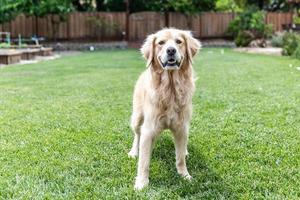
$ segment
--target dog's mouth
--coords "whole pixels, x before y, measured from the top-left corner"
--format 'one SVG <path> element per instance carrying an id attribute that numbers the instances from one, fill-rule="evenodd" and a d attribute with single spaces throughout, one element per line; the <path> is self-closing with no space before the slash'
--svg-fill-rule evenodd
<path id="1" fill-rule="evenodd" d="M 181 61 L 179 60 L 174 59 L 176 58 L 167 58 L 169 59 L 164 62 L 160 59 L 161 64 L 164 69 L 168 69 L 172 70 L 175 69 L 179 69 L 181 64 Z"/>

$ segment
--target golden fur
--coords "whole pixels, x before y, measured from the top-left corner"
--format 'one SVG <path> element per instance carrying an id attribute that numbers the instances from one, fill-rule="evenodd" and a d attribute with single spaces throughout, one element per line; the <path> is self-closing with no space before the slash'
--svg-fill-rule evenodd
<path id="1" fill-rule="evenodd" d="M 149 35 L 146 40 L 141 49 L 143 55 L 147 61 L 147 69 L 142 73 L 137 82 L 135 87 L 133 99 L 133 111 L 131 121 L 131 126 L 135 134 L 135 136 L 129 156 L 136 157 L 139 153 L 138 171 L 134 189 L 141 189 L 147 185 L 149 181 L 149 167 L 152 147 L 156 136 L 164 129 L 170 129 L 173 133 L 175 141 L 176 155 L 176 165 L 178 173 L 187 179 L 191 179 L 186 167 L 185 158 L 187 154 L 187 141 L 189 125 L 192 113 L 192 97 L 195 89 L 192 62 L 192 58 L 197 52 L 200 47 L 200 43 L 192 37 L 191 32 L 175 29 L 164 29 L 154 34 Z M 179 68 L 174 70 L 168 70 L 164 69 L 162 61 L 165 55 L 165 50 L 170 47 L 177 49 L 176 55 L 180 64 Z"/>

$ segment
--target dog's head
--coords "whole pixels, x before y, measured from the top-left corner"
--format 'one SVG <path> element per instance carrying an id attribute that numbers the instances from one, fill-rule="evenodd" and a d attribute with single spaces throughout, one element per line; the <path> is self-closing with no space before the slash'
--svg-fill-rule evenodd
<path id="1" fill-rule="evenodd" d="M 156 66 L 161 66 L 162 69 L 167 70 L 176 70 L 180 69 L 184 62 L 192 62 L 192 58 L 197 52 L 201 47 L 201 45 L 199 41 L 193 37 L 190 31 L 186 31 L 170 28 L 168 29 L 164 29 L 159 31 L 154 34 L 149 35 L 142 46 L 141 51 L 143 55 L 147 61 L 147 66 L 151 65 Z"/>

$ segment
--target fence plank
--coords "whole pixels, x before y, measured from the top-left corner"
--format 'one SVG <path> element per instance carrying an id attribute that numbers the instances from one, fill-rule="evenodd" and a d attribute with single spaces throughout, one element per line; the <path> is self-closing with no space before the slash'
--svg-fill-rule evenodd
<path id="1" fill-rule="evenodd" d="M 200 19 L 201 23 L 200 32 L 201 37 L 207 38 L 210 37 L 222 37 L 226 36 L 226 32 L 229 24 L 232 20 L 234 17 L 232 13 L 220 13 L 210 12 L 206 12 L 201 14 Z"/>
<path id="2" fill-rule="evenodd" d="M 292 22 L 291 17 L 291 13 L 275 12 L 268 12 L 266 15 L 265 20 L 267 24 L 271 24 L 273 25 L 274 31 L 282 31 L 283 29 L 283 27 L 282 26 L 286 24 L 291 24 Z"/>
<path id="3" fill-rule="evenodd" d="M 20 34 L 24 37 L 30 37 L 36 34 L 41 37 L 45 37 L 47 41 L 55 38 L 65 40 L 99 40 L 103 41 L 108 40 L 123 40 L 122 32 L 125 32 L 126 28 L 126 12 L 75 12 L 69 14 L 65 22 L 61 22 L 55 27 L 52 22 L 59 16 L 53 15 L 49 15 L 42 18 L 38 17 L 21 15 L 14 20 L 8 23 L 0 24 L 0 31 L 4 31 L 11 32 L 11 36 L 15 38 Z M 169 26 L 172 27 L 191 30 L 196 37 L 203 38 L 225 37 L 229 23 L 234 19 L 235 15 L 231 13 L 211 12 L 206 12 L 189 16 L 179 13 L 172 12 L 168 14 Z M 129 19 L 129 40 L 143 40 L 147 35 L 156 31 L 166 26 L 165 13 L 153 12 L 140 12 L 130 14 Z M 282 31 L 282 25 L 291 23 L 291 13 L 275 12 L 268 12 L 265 17 L 265 23 L 273 25 L 275 31 Z M 57 31 L 52 30 L 57 28 Z"/>
<path id="4" fill-rule="evenodd" d="M 130 40 L 144 40 L 147 35 L 156 31 L 164 27 L 165 27 L 165 18 L 164 14 L 155 12 L 141 12 L 137 13 L 132 13 L 129 18 L 130 22 L 129 29 L 130 30 L 129 37 Z"/>

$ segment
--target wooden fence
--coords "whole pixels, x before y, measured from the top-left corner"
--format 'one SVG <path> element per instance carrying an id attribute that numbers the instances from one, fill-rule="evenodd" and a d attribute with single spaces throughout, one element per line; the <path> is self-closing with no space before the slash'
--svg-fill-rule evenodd
<path id="1" fill-rule="evenodd" d="M 23 15 L 18 16 L 15 20 L 11 21 L 10 23 L 0 24 L 0 31 L 11 32 L 11 37 L 16 38 L 20 33 L 22 37 L 30 37 L 36 35 L 40 37 L 44 37 L 49 40 L 55 39 L 71 40 L 75 39 L 79 39 L 116 40 L 122 40 L 122 34 L 126 27 L 126 13 L 122 12 L 76 12 L 69 14 L 64 22 L 60 22 L 59 17 L 55 15 L 49 15 L 45 17 L 41 18 L 37 17 L 27 17 Z"/>
<path id="2" fill-rule="evenodd" d="M 126 31 L 126 12 L 74 12 L 69 15 L 64 22 L 59 22 L 58 16 L 53 15 L 49 15 L 43 18 L 33 17 L 29 17 L 21 15 L 11 22 L 0 25 L 0 31 L 4 31 L 11 32 L 11 37 L 16 38 L 19 34 L 23 37 L 29 37 L 36 35 L 40 37 L 44 37 L 48 40 L 56 39 L 67 40 L 98 40 L 102 41 L 109 40 L 121 40 L 125 38 L 124 34 Z M 192 30 L 195 36 L 199 38 L 208 38 L 225 37 L 229 22 L 237 15 L 231 13 L 209 12 L 189 16 L 179 13 L 169 13 L 167 14 L 155 12 L 140 12 L 130 14 L 129 19 L 129 33 L 128 37 L 130 41 L 143 40 L 147 34 L 152 33 L 166 26 Z M 275 31 L 282 31 L 282 25 L 291 23 L 291 13 L 266 13 L 265 22 L 273 25 Z"/>

